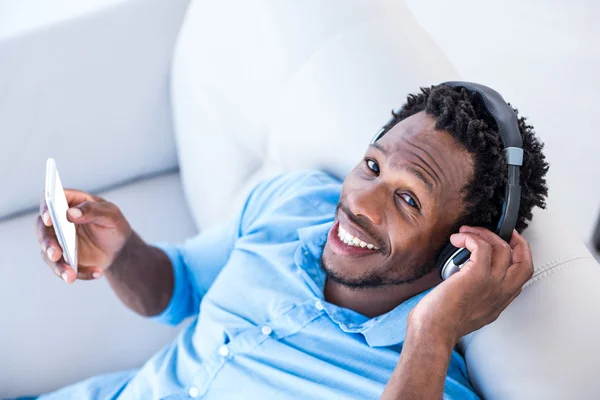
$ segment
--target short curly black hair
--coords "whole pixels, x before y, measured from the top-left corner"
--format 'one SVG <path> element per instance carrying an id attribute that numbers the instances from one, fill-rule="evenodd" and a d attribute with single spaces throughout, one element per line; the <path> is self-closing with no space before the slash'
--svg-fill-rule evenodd
<path id="1" fill-rule="evenodd" d="M 463 190 L 467 213 L 460 218 L 456 226 L 464 225 L 492 227 L 497 223 L 505 193 L 504 189 L 507 181 L 507 166 L 503 151 L 503 144 L 494 118 L 487 112 L 480 95 L 461 87 L 452 87 L 442 84 L 421 89 L 420 93 L 408 95 L 407 102 L 398 113 L 392 112 L 393 118 L 383 129 L 389 129 L 402 120 L 422 111 L 436 119 L 435 129 L 447 131 L 472 154 L 475 166 L 472 179 Z M 520 208 L 515 230 L 522 232 L 532 218 L 532 207 L 545 208 L 548 191 L 545 176 L 549 168 L 542 150 L 543 145 L 536 136 L 532 126 L 527 124 L 525 117 L 518 117 L 518 110 L 511 106 L 517 115 L 519 128 L 522 136 L 524 155 L 520 173 L 521 193 Z"/>

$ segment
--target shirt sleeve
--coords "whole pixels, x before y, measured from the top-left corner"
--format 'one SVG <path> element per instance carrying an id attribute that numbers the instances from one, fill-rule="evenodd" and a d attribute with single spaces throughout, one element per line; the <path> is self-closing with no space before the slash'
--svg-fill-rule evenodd
<path id="1" fill-rule="evenodd" d="M 170 301 L 166 308 L 159 314 L 150 318 L 169 325 L 177 325 L 188 317 L 197 314 L 200 302 L 202 298 L 226 263 L 239 235 L 240 216 L 214 226 L 187 240 L 183 244 L 177 245 L 165 243 L 152 243 L 151 245 L 160 249 L 167 254 L 171 262 L 174 276 L 174 287 Z"/>
<path id="2" fill-rule="evenodd" d="M 480 400 L 480 398 L 475 390 L 468 377 L 467 369 L 465 359 L 455 348 L 452 353 L 445 383 L 443 400 L 449 400 L 462 399 L 469 400 Z"/>
<path id="3" fill-rule="evenodd" d="M 245 229 L 254 219 L 258 217 L 273 194 L 273 188 L 281 185 L 281 176 L 259 183 L 248 196 L 241 210 L 232 218 L 205 230 L 196 236 L 187 240 L 182 244 L 176 245 L 165 243 L 151 243 L 151 245 L 160 249 L 167 254 L 171 262 L 174 275 L 174 286 L 171 300 L 165 309 L 159 314 L 150 318 L 165 324 L 176 325 L 188 317 L 197 314 L 201 300 L 227 262 L 235 246 L 237 239 L 241 237 Z"/>

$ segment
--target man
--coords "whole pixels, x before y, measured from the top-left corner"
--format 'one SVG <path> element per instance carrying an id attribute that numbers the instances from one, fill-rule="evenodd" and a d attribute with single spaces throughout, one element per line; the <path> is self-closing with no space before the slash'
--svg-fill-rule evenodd
<path id="1" fill-rule="evenodd" d="M 502 142 L 494 122 L 476 95 L 464 89 L 438 85 L 409 96 L 401 112 L 394 116 L 389 133 L 368 148 L 365 155 L 342 183 L 322 172 L 293 172 L 258 184 L 235 219 L 205 231 L 180 246 L 151 246 L 140 239 L 114 204 L 83 192 L 68 190 L 69 219 L 78 226 L 79 265 L 77 273 L 63 262 L 43 201 L 37 223 L 38 238 L 47 264 L 67 282 L 106 277 L 121 300 L 137 313 L 174 325 L 193 315 L 194 319 L 172 344 L 158 352 L 141 369 L 94 377 L 40 398 L 116 398 L 120 399 L 193 398 L 225 399 L 242 398 L 363 399 L 380 397 L 388 399 L 478 398 L 469 383 L 463 358 L 453 349 L 461 337 L 495 320 L 534 273 L 528 243 L 515 231 L 509 245 L 486 228 L 499 218 L 507 174 Z M 526 228 L 533 206 L 545 207 L 547 163 L 531 127 L 519 118 L 524 154 L 521 176 L 522 196 L 517 232 Z M 441 283 L 435 259 L 448 240 L 457 247 L 465 247 L 473 253 L 461 271 Z"/>

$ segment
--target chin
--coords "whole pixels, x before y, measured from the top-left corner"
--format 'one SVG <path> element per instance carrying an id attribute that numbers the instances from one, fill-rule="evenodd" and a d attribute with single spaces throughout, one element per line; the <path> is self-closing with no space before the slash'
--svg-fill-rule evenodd
<path id="1" fill-rule="evenodd" d="M 337 255 L 330 249 L 327 242 L 322 253 L 321 268 L 324 272 L 327 278 L 339 284 L 352 288 L 361 289 L 374 288 L 393 285 L 410 284 L 428 275 L 433 274 L 438 275 L 434 268 L 421 264 L 412 268 L 405 264 L 401 271 L 391 266 L 383 266 L 382 264 L 372 265 L 362 262 L 353 262 Z"/>
<path id="2" fill-rule="evenodd" d="M 385 274 L 381 274 L 376 272 L 377 267 L 362 263 L 355 263 L 344 260 L 329 249 L 326 243 L 323 253 L 321 264 L 321 268 L 329 280 L 350 288 L 361 289 L 380 287 L 386 285 L 386 281 Z"/>
<path id="3" fill-rule="evenodd" d="M 335 281 L 342 280 L 352 280 L 360 277 L 361 274 L 364 274 L 364 266 L 358 271 L 355 270 L 354 266 L 347 262 L 349 260 L 341 260 L 339 256 L 332 251 L 327 243 L 324 248 L 321 263 L 321 268 L 327 276 Z"/>

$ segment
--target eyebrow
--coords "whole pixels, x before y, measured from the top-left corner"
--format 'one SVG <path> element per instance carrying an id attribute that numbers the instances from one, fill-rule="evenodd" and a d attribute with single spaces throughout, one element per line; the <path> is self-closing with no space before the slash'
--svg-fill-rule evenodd
<path id="1" fill-rule="evenodd" d="M 424 183 L 430 193 L 431 193 L 433 189 L 433 185 L 431 181 L 424 176 L 419 170 L 411 166 L 405 166 L 401 169 L 405 169 L 412 173 L 419 180 Z M 375 142 L 369 146 L 376 149 L 386 156 L 389 156 L 389 152 L 379 143 Z M 415 154 L 423 163 L 424 161 L 422 158 Z"/>
<path id="2" fill-rule="evenodd" d="M 432 193 L 433 187 L 433 186 L 430 180 L 425 177 L 419 170 L 411 166 L 405 166 L 404 168 L 411 172 L 412 173 L 421 181 L 427 186 L 429 192 Z"/>

